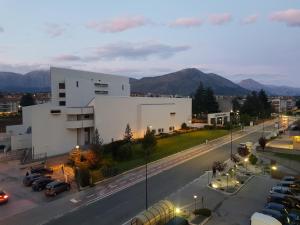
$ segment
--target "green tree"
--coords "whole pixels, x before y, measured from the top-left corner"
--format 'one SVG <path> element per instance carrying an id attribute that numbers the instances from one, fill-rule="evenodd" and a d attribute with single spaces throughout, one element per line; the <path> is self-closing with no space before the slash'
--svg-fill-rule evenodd
<path id="1" fill-rule="evenodd" d="M 241 107 L 241 105 L 239 101 L 239 97 L 235 97 L 232 101 L 232 107 L 233 111 L 236 111 L 234 112 L 239 111 L 240 111 Z"/>
<path id="2" fill-rule="evenodd" d="M 192 105 L 194 114 L 199 114 L 206 113 L 204 114 L 210 113 L 214 113 L 219 111 L 219 107 L 217 102 L 215 98 L 213 90 L 210 87 L 206 88 L 205 89 L 201 81 L 200 83 L 193 98 L 193 103 Z"/>
<path id="3" fill-rule="evenodd" d="M 94 134 L 92 140 L 92 144 L 90 145 L 90 149 L 95 152 L 100 159 L 102 155 L 103 145 L 102 147 L 103 141 L 103 140 L 100 136 L 98 129 L 96 128 L 94 132 Z"/>
<path id="4" fill-rule="evenodd" d="M 262 110 L 261 114 L 260 112 L 261 118 L 269 118 L 271 114 L 272 110 L 272 108 L 271 104 L 268 99 L 268 97 L 265 91 L 264 90 L 260 90 L 260 92 L 258 94 L 258 98 L 260 102 Z"/>
<path id="5" fill-rule="evenodd" d="M 156 146 L 157 142 L 157 140 L 156 140 L 154 132 L 152 131 L 148 128 L 147 129 L 146 134 L 145 134 L 143 139 L 142 140 L 142 146 L 143 148 L 147 153 L 148 154 L 153 151 L 155 146 Z"/>
<path id="6" fill-rule="evenodd" d="M 129 122 L 126 126 L 125 130 L 124 139 L 126 142 L 132 142 L 133 136 L 131 128 L 129 124 Z"/>
<path id="7" fill-rule="evenodd" d="M 300 100 L 299 98 L 296 102 L 296 106 L 299 110 L 300 108 Z"/>
<path id="8" fill-rule="evenodd" d="M 20 104 L 22 107 L 34 105 L 36 104 L 36 102 L 34 98 L 31 93 L 27 93 L 25 94 L 21 97 Z"/>

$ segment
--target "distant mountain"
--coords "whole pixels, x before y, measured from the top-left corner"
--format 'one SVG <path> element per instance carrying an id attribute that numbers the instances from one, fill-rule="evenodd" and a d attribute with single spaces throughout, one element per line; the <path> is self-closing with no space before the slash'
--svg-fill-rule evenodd
<path id="1" fill-rule="evenodd" d="M 252 79 L 247 79 L 240 81 L 238 84 L 242 87 L 249 90 L 254 91 L 258 91 L 262 89 L 264 89 L 267 93 L 268 95 L 289 96 L 300 96 L 300 88 L 296 88 L 287 86 L 283 86 L 267 85 L 262 84 Z"/>
<path id="2" fill-rule="evenodd" d="M 230 81 L 216 74 L 210 73 L 205 73 L 195 68 L 188 68 L 175 72 L 164 75 L 152 77 L 146 77 L 139 79 L 130 79 L 131 91 L 137 93 L 150 93 L 155 94 L 178 95 L 187 96 L 195 92 L 201 81 L 205 87 L 211 87 L 216 95 L 243 95 L 248 93 L 249 91 Z"/>
<path id="3" fill-rule="evenodd" d="M 36 70 L 38 71 L 33 71 L 25 74 L 21 74 L 9 72 L 0 72 L 0 92 L 31 92 L 46 91 L 50 91 L 50 73 L 49 71 L 41 70 Z"/>

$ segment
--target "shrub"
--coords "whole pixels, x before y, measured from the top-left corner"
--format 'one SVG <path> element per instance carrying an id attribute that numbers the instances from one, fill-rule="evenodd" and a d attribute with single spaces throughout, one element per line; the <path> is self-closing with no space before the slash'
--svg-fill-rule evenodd
<path id="1" fill-rule="evenodd" d="M 189 129 L 188 128 L 188 127 L 186 123 L 182 123 L 181 128 L 183 130 Z"/>
<path id="2" fill-rule="evenodd" d="M 86 159 L 88 163 L 89 169 L 95 169 L 99 167 L 100 167 L 101 158 L 99 152 L 98 154 L 93 150 L 88 150 L 85 154 L 85 159 Z"/>
<path id="3" fill-rule="evenodd" d="M 85 187 L 90 185 L 90 176 L 89 171 L 88 169 L 76 168 L 75 171 L 75 177 L 77 181 L 80 185 L 81 187 Z"/>
<path id="4" fill-rule="evenodd" d="M 233 154 L 232 153 L 231 158 L 234 163 L 239 163 L 240 162 L 240 158 Z"/>
<path id="5" fill-rule="evenodd" d="M 256 165 L 256 164 L 258 160 L 258 159 L 255 155 L 251 154 L 249 157 L 249 161 L 252 165 Z"/>
<path id="6" fill-rule="evenodd" d="M 211 216 L 211 210 L 206 208 L 203 208 L 199 209 L 194 210 L 193 214 L 194 212 L 194 214 L 199 216 L 200 214 L 200 216 L 209 217 Z"/>
<path id="7" fill-rule="evenodd" d="M 214 125 L 204 125 L 204 129 L 208 130 L 212 130 L 216 128 L 216 126 Z"/>
<path id="8" fill-rule="evenodd" d="M 213 164 L 213 170 L 221 172 L 225 170 L 226 166 L 226 164 L 224 163 L 218 162 L 220 161 L 215 161 Z"/>
<path id="9" fill-rule="evenodd" d="M 259 143 L 262 149 L 263 150 L 264 150 L 267 142 L 265 138 L 266 137 L 262 137 L 259 139 Z"/>
<path id="10" fill-rule="evenodd" d="M 249 149 L 245 146 L 242 147 L 241 145 L 239 148 L 238 146 L 238 153 L 241 157 L 245 157 L 249 155 L 250 153 Z"/>
<path id="11" fill-rule="evenodd" d="M 116 156 L 115 156 L 117 160 L 127 160 L 131 158 L 132 156 L 132 144 L 130 143 L 126 143 L 119 147 L 116 153 Z"/>

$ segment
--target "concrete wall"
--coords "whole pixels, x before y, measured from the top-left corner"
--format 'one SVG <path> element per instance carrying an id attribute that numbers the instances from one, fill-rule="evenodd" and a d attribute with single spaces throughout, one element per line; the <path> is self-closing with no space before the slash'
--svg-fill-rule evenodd
<path id="1" fill-rule="evenodd" d="M 6 133 L 10 134 L 11 135 L 18 135 L 26 133 L 27 129 L 32 126 L 32 108 L 36 106 L 28 106 L 26 107 L 22 107 L 22 124 L 20 125 L 16 125 L 6 126 Z"/>
<path id="2" fill-rule="evenodd" d="M 30 134 L 23 134 L 21 135 L 15 135 L 11 136 L 11 149 L 14 150 L 18 150 L 27 148 L 31 148 L 32 144 L 32 135 Z"/>
<path id="3" fill-rule="evenodd" d="M 50 156 L 69 152 L 77 143 L 77 129 L 66 129 L 66 120 L 65 107 L 61 107 L 55 106 L 51 104 L 43 104 L 35 107 L 32 111 L 32 117 L 34 118 L 32 122 L 32 147 L 35 154 L 47 152 L 47 155 Z M 50 113 L 51 109 L 61 110 L 61 113 L 55 114 Z"/>
<path id="4" fill-rule="evenodd" d="M 50 70 L 51 76 L 51 89 L 52 103 L 58 105 L 60 100 L 64 100 L 59 98 L 59 83 L 64 81 L 65 85 L 66 101 L 66 105 L 72 107 L 85 106 L 96 96 L 95 91 L 100 90 L 104 91 L 108 91 L 108 95 L 119 96 L 130 96 L 130 91 L 129 78 L 120 76 L 106 74 L 75 70 L 59 68 L 52 67 Z M 95 86 L 95 83 L 108 84 L 108 87 L 99 87 Z M 77 88 L 76 84 L 77 80 L 79 84 Z"/>
<path id="5" fill-rule="evenodd" d="M 134 97 L 126 97 L 100 96 L 95 98 L 94 103 L 95 128 L 99 130 L 100 134 L 104 141 L 106 143 L 123 138 L 126 125 L 129 123 L 135 138 L 139 138 L 143 136 L 148 126 L 157 131 L 163 127 L 165 133 L 169 133 L 169 126 L 175 126 L 175 129 L 179 129 L 182 123 L 188 123 L 191 119 L 192 114 L 191 109 L 191 99 L 179 98 L 156 98 Z"/>

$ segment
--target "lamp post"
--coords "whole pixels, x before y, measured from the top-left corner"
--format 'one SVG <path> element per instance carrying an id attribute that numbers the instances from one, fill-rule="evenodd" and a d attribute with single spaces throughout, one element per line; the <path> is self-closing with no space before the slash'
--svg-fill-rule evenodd
<path id="1" fill-rule="evenodd" d="M 233 148 L 232 143 L 233 145 L 232 140 L 232 121 L 231 114 L 230 115 L 230 126 L 231 140 L 231 145 L 230 156 L 231 162 L 232 160 L 232 152 Z M 231 113 L 233 112 L 231 109 Z"/>
<path id="2" fill-rule="evenodd" d="M 228 187 L 229 177 L 229 173 L 226 173 L 227 181 L 227 185 L 226 189 L 228 192 Z"/>
<path id="3" fill-rule="evenodd" d="M 193 196 L 195 205 L 195 211 L 196 209 L 196 205 L 197 199 L 197 195 L 195 195 Z"/>
<path id="4" fill-rule="evenodd" d="M 246 170 L 247 173 L 247 166 L 248 158 L 246 158 L 244 159 Z"/>

